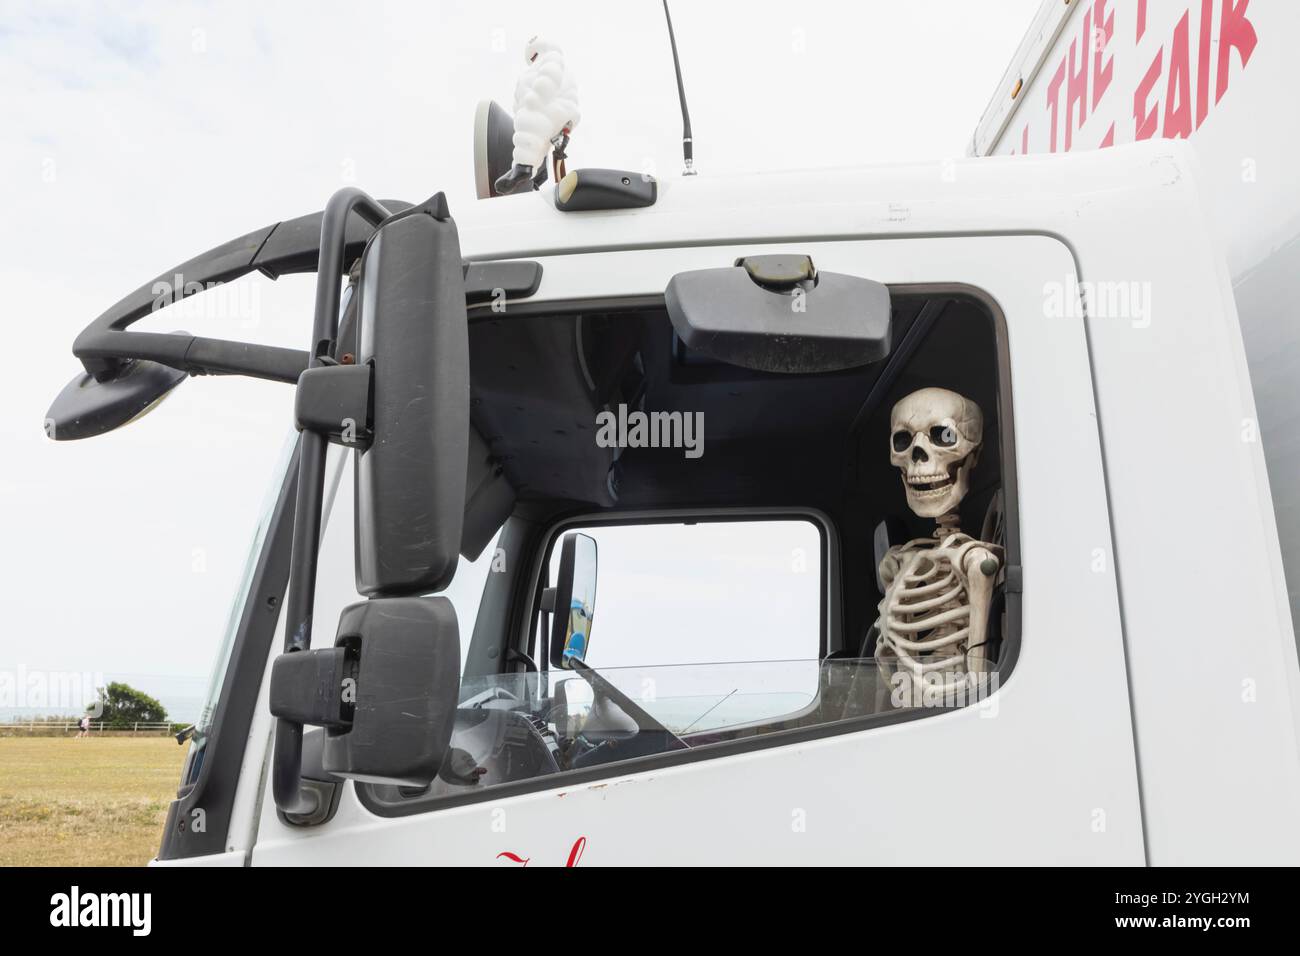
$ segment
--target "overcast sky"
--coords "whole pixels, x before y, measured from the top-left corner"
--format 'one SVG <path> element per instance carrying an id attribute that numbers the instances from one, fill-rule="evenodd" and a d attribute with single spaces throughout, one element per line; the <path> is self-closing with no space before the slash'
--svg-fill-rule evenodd
<path id="1" fill-rule="evenodd" d="M 0 381 L 3 624 L 0 628 L 0 670 L 100 672 L 148 688 L 202 683 L 219 641 L 271 471 L 290 426 L 291 388 L 232 378 L 190 380 L 150 417 L 102 438 L 64 444 L 47 440 L 41 427 L 50 399 L 80 369 L 69 348 L 80 329 L 124 294 L 168 268 L 235 235 L 319 208 L 337 187 L 352 182 L 376 196 L 417 200 L 443 188 L 453 209 L 474 202 L 471 139 L 475 102 L 489 96 L 509 107 L 526 39 L 539 31 L 561 45 L 578 80 L 584 118 L 570 150 L 570 166 L 653 167 L 664 177 L 680 170 L 680 114 L 659 2 L 203 3 L 67 3 L 0 1 L 0 284 L 9 352 Z M 1035 0 L 679 3 L 673 9 L 701 174 L 958 157 L 1039 3 Z M 206 303 L 198 298 L 141 325 L 304 348 L 310 324 L 312 277 L 258 278 Z"/>

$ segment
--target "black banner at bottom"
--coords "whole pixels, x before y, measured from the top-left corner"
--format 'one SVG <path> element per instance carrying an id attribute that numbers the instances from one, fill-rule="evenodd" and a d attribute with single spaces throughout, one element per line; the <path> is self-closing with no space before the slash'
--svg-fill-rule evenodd
<path id="1" fill-rule="evenodd" d="M 322 932 L 342 944 L 399 943 L 422 926 L 440 933 L 469 932 L 468 945 L 490 945 L 494 933 L 503 941 L 538 928 L 537 917 L 580 933 L 589 922 L 635 931 L 668 930 L 674 915 L 689 907 L 692 936 L 711 922 L 737 935 L 781 923 L 794 932 L 805 918 L 866 921 L 873 934 L 899 932 L 918 942 L 987 938 L 991 919 L 999 937 L 1045 932 L 1060 940 L 1106 936 L 1185 941 L 1194 937 L 1230 944 L 1243 931 L 1288 929 L 1295 921 L 1290 871 L 1253 869 L 1079 870 L 1072 869 L 864 870 L 843 883 L 834 873 L 817 880 L 809 874 L 753 871 L 624 874 L 615 886 L 607 875 L 588 885 L 581 873 L 561 878 L 573 886 L 558 886 L 554 878 L 537 885 L 511 866 L 494 875 L 456 871 L 433 873 L 411 869 L 367 870 L 158 867 L 143 869 L 0 869 L 0 891 L 7 928 L 21 935 L 76 936 L 77 941 L 214 943 L 229 939 L 256 943 L 319 940 Z M 969 905 L 951 906 L 956 896 L 965 898 Z"/>

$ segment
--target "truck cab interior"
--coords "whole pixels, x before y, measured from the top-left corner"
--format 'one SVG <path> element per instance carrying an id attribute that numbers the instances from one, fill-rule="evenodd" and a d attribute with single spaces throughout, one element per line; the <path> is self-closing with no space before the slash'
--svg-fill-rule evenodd
<path id="1" fill-rule="evenodd" d="M 1005 343 L 996 306 L 969 288 L 892 288 L 891 348 L 882 360 L 833 371 L 787 372 L 746 369 L 695 351 L 682 342 L 662 301 L 512 307 L 507 314 L 470 310 L 471 457 L 460 575 L 484 582 L 476 611 L 460 609 L 463 674 L 456 723 L 444 767 L 429 787 L 361 787 L 370 809 L 393 815 L 479 798 L 481 794 L 553 786 L 557 772 L 575 780 L 718 751 L 849 730 L 933 713 L 891 694 L 872 658 L 882 586 L 876 571 L 885 546 L 932 534 L 935 523 L 912 513 L 889 453 L 891 407 L 916 388 L 939 385 L 967 395 L 984 409 L 984 444 L 961 508 L 961 527 L 1005 547 L 1011 569 L 1018 564 L 1008 408 Z M 554 654 L 554 593 L 564 540 L 574 530 L 600 542 L 583 658 L 575 665 Z M 696 428 L 683 442 L 597 441 L 602 412 L 615 429 L 620 411 L 695 417 Z M 1008 672 L 1016 654 L 1016 626 L 1006 604 L 1007 574 L 1000 575 L 989 630 L 995 681 Z M 777 561 L 796 550 L 801 589 L 786 591 Z M 779 617 L 782 634 L 758 634 Z M 712 552 L 713 564 L 700 564 L 700 549 Z"/>

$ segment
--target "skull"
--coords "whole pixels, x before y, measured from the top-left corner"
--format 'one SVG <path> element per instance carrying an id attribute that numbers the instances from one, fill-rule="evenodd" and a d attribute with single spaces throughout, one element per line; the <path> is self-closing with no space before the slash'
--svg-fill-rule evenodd
<path id="1" fill-rule="evenodd" d="M 955 511 L 969 489 L 969 477 L 978 457 L 982 436 L 982 414 L 978 405 L 953 391 L 929 386 L 911 393 L 894 405 L 891 415 L 891 462 L 901 470 L 909 507 L 919 516 L 935 518 Z"/>

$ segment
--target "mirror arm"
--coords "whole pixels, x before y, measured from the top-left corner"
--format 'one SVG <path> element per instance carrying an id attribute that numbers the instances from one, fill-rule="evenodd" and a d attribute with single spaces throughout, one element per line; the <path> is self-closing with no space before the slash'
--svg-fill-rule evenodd
<path id="1" fill-rule="evenodd" d="M 310 352 L 165 332 L 127 331 L 132 324 L 189 296 L 257 272 L 273 280 L 281 276 L 317 271 L 321 256 L 321 241 L 326 232 L 334 236 L 335 247 L 324 251 L 327 256 L 343 255 L 349 262 L 359 257 L 374 228 L 370 213 L 382 209 L 385 218 L 418 208 L 406 201 L 390 199 L 377 202 L 364 195 L 357 201 L 361 222 L 346 222 L 340 233 L 336 222 L 326 223 L 326 212 L 317 212 L 269 225 L 230 240 L 173 268 L 125 296 L 88 325 L 75 340 L 72 352 L 98 383 L 114 380 L 130 360 L 144 359 L 194 374 L 236 374 L 293 384 L 309 363 Z M 542 267 L 535 261 L 464 262 L 465 297 L 468 305 L 494 304 L 504 294 L 509 300 L 531 297 L 540 286 Z M 317 296 L 324 294 L 318 283 Z"/>
<path id="2" fill-rule="evenodd" d="M 162 332 L 127 332 L 130 325 L 189 296 L 257 271 L 274 280 L 282 275 L 314 271 L 318 268 L 321 237 L 325 228 L 325 213 L 318 212 L 266 226 L 231 240 L 165 272 L 121 299 L 87 326 L 74 343 L 73 350 L 89 374 L 102 383 L 116 377 L 126 359 L 144 358 L 187 371 L 242 374 L 292 383 L 306 364 L 296 350 L 276 349 L 225 340 L 178 336 Z M 359 256 L 372 230 L 355 222 L 340 239 L 354 259 Z M 411 208 L 408 202 L 387 199 L 381 207 L 395 212 Z"/>
<path id="3" fill-rule="evenodd" d="M 93 329 L 81 334 L 74 347 L 74 353 L 93 375 L 95 369 L 120 369 L 123 361 L 144 359 L 192 374 L 233 374 L 293 384 L 308 366 L 309 355 L 306 351 L 175 333 L 153 333 Z"/>
<path id="4" fill-rule="evenodd" d="M 284 653 L 307 651 L 311 642 L 313 607 L 318 563 L 324 480 L 328 437 L 319 432 L 304 429 L 302 436 L 286 616 Z M 349 217 L 354 211 L 374 230 L 390 215 L 386 208 L 357 188 L 348 186 L 334 193 L 322 214 L 314 315 L 309 369 L 322 366 L 337 336 L 342 284 L 346 268 L 344 260 L 346 229 Z M 285 718 L 277 718 L 273 763 L 273 792 L 277 807 L 287 815 L 308 815 L 315 811 L 319 796 L 301 786 L 302 724 Z"/>

